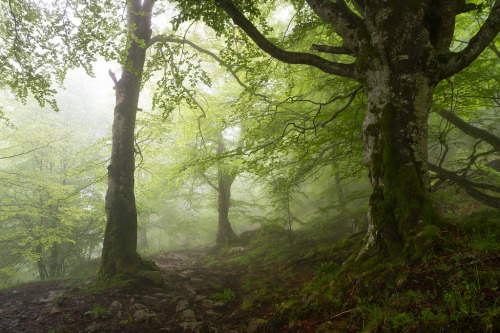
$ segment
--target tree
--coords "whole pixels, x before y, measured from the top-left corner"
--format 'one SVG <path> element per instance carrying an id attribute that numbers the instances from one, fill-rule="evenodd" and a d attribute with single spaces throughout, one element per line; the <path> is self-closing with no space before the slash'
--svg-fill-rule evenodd
<path id="1" fill-rule="evenodd" d="M 110 75 L 115 82 L 116 102 L 112 132 L 113 139 L 112 144 L 111 160 L 108 169 L 108 188 L 106 196 L 106 205 L 107 221 L 104 239 L 100 277 L 108 277 L 123 273 L 134 274 L 147 266 L 137 253 L 137 213 L 134 190 L 135 152 L 135 124 L 142 81 L 142 74 L 145 62 L 147 45 L 151 37 L 151 16 L 154 0 L 128 0 L 127 5 L 127 45 L 126 56 L 122 65 L 122 72 L 120 80 L 116 80 L 115 76 L 110 70 Z"/>
<path id="2" fill-rule="evenodd" d="M 64 276 L 71 266 L 90 259 L 101 242 L 104 215 L 102 211 L 103 192 L 101 188 L 99 173 L 94 166 L 101 164 L 95 146 L 87 147 L 94 138 L 89 137 L 88 124 L 80 120 L 67 123 L 62 114 L 56 114 L 32 105 L 25 109 L 10 101 L 15 110 L 8 110 L 7 115 L 13 126 L 0 128 L 0 135 L 6 148 L 0 149 L 0 208 L 2 255 L 0 270 L 9 269 L 22 277 L 31 271 L 31 262 L 35 262 L 40 278 Z"/>
<path id="3" fill-rule="evenodd" d="M 229 209 L 231 205 L 231 187 L 238 173 L 237 169 L 228 165 L 223 160 L 219 161 L 217 177 L 218 183 L 218 187 L 212 186 L 218 193 L 218 225 L 216 241 L 216 245 L 220 247 L 224 247 L 232 245 L 236 243 L 238 239 L 231 226 L 229 219 Z M 216 153 L 220 159 L 226 150 L 223 133 L 220 133 L 217 140 Z M 240 132 L 240 137 L 243 137 L 243 128 Z"/>
<path id="4" fill-rule="evenodd" d="M 427 143 L 427 122 L 434 90 L 437 84 L 465 68 L 474 61 L 496 36 L 500 29 L 500 4 L 492 4 L 487 18 L 465 47 L 455 52 L 450 50 L 454 37 L 456 17 L 461 14 L 488 7 L 486 1 L 479 5 L 469 4 L 462 0 L 410 1 L 354 0 L 350 1 L 306 0 L 309 7 L 325 28 L 333 32 L 329 43 L 338 43 L 337 35 L 342 41 L 340 45 L 312 45 L 311 50 L 327 54 L 323 57 L 313 53 L 288 51 L 279 47 L 263 34 L 245 15 L 256 21 L 263 22 L 258 3 L 245 1 L 218 1 L 212 2 L 184 1 L 178 3 L 181 13 L 179 20 L 202 19 L 217 31 L 224 31 L 226 22 L 216 17 L 222 11 L 254 41 L 256 45 L 275 59 L 291 64 L 300 64 L 312 66 L 326 73 L 352 79 L 362 84 L 365 88 L 367 108 L 363 126 L 364 155 L 372 186 L 369 208 L 369 229 L 365 246 L 360 254 L 393 253 L 406 246 L 410 237 L 429 225 L 442 223 L 432 205 L 428 190 Z M 297 8 L 301 7 L 299 2 L 292 1 Z"/>

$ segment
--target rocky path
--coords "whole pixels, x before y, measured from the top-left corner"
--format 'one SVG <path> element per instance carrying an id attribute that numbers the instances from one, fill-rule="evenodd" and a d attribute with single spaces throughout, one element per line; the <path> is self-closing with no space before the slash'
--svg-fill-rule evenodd
<path id="1" fill-rule="evenodd" d="M 101 291 L 83 294 L 78 292 L 83 281 L 75 280 L 56 281 L 23 285 L 0 292 L 0 332 L 153 332 L 246 332 L 250 319 L 246 313 L 240 311 L 238 305 L 242 302 L 238 297 L 238 276 L 241 272 L 216 268 L 207 268 L 196 263 L 205 253 L 201 250 L 164 253 L 153 257 L 161 269 L 164 283 L 162 287 L 142 287 L 125 292 L 118 290 Z M 221 297 L 221 291 L 227 290 L 236 291 L 235 297 Z"/>

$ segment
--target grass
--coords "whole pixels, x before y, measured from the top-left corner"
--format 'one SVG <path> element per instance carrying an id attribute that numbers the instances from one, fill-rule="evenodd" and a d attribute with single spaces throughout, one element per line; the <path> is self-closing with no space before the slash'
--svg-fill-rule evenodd
<path id="1" fill-rule="evenodd" d="M 236 297 L 234 291 L 233 291 L 230 289 L 225 289 L 224 292 L 220 293 L 213 294 L 211 298 L 215 300 L 224 301 L 231 301 L 235 299 Z"/>
<path id="2" fill-rule="evenodd" d="M 500 278 L 500 226 L 496 218 L 497 211 L 486 210 L 470 216 L 444 230 L 436 230 L 418 240 L 421 248 L 406 255 L 396 255 L 392 258 L 374 256 L 365 261 L 350 265 L 345 263 L 355 257 L 363 243 L 363 234 L 347 235 L 341 240 L 338 235 L 326 232 L 324 222 L 319 233 L 314 234 L 314 226 L 293 233 L 294 245 L 290 246 L 288 235 L 260 235 L 251 241 L 244 253 L 221 252 L 210 259 L 210 265 L 229 265 L 226 269 L 233 267 L 245 268 L 240 278 L 243 293 L 240 307 L 252 316 L 266 313 L 285 322 L 293 321 L 304 327 L 311 323 L 328 323 L 333 316 L 349 323 L 350 329 L 366 331 L 476 331 L 493 332 L 494 328 L 500 327 L 500 291 L 498 285 Z M 305 280 L 299 280 L 300 272 L 307 266 L 312 271 L 304 276 Z M 335 226 L 330 224 L 330 230 L 335 230 Z"/>

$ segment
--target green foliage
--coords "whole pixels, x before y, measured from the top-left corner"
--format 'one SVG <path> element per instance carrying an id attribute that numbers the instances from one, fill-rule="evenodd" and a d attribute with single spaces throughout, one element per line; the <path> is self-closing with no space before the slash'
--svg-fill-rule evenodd
<path id="1" fill-rule="evenodd" d="M 107 312 L 107 307 L 100 304 L 94 304 L 91 310 L 91 314 L 95 317 L 93 318 L 101 318 L 105 316 Z"/>
<path id="2" fill-rule="evenodd" d="M 396 329 L 400 329 L 403 327 L 407 327 L 412 325 L 415 321 L 412 315 L 407 313 L 400 313 L 395 316 L 392 320 L 393 327 Z"/>
<path id="3" fill-rule="evenodd" d="M 231 301 L 235 299 L 236 297 L 234 291 L 233 291 L 230 289 L 225 289 L 224 292 L 220 293 L 213 294 L 211 298 L 215 300 L 226 301 Z"/>

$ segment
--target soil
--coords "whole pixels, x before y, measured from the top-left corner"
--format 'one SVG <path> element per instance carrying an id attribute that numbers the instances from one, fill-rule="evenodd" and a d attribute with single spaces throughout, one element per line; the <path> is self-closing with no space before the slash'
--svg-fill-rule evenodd
<path id="1" fill-rule="evenodd" d="M 160 268 L 164 283 L 162 287 L 140 286 L 128 290 L 116 289 L 90 292 L 82 292 L 86 284 L 91 285 L 91 280 L 76 279 L 35 283 L 27 284 L 0 291 L 0 332 L 175 332 L 247 332 L 258 314 L 240 309 L 244 294 L 238 277 L 245 273 L 245 267 L 231 266 L 230 270 L 222 267 L 207 267 L 201 263 L 201 259 L 205 254 L 205 250 L 191 250 L 165 253 L 151 257 Z M 234 292 L 234 297 L 221 297 L 227 288 Z M 309 277 L 303 275 L 304 280 Z"/>

